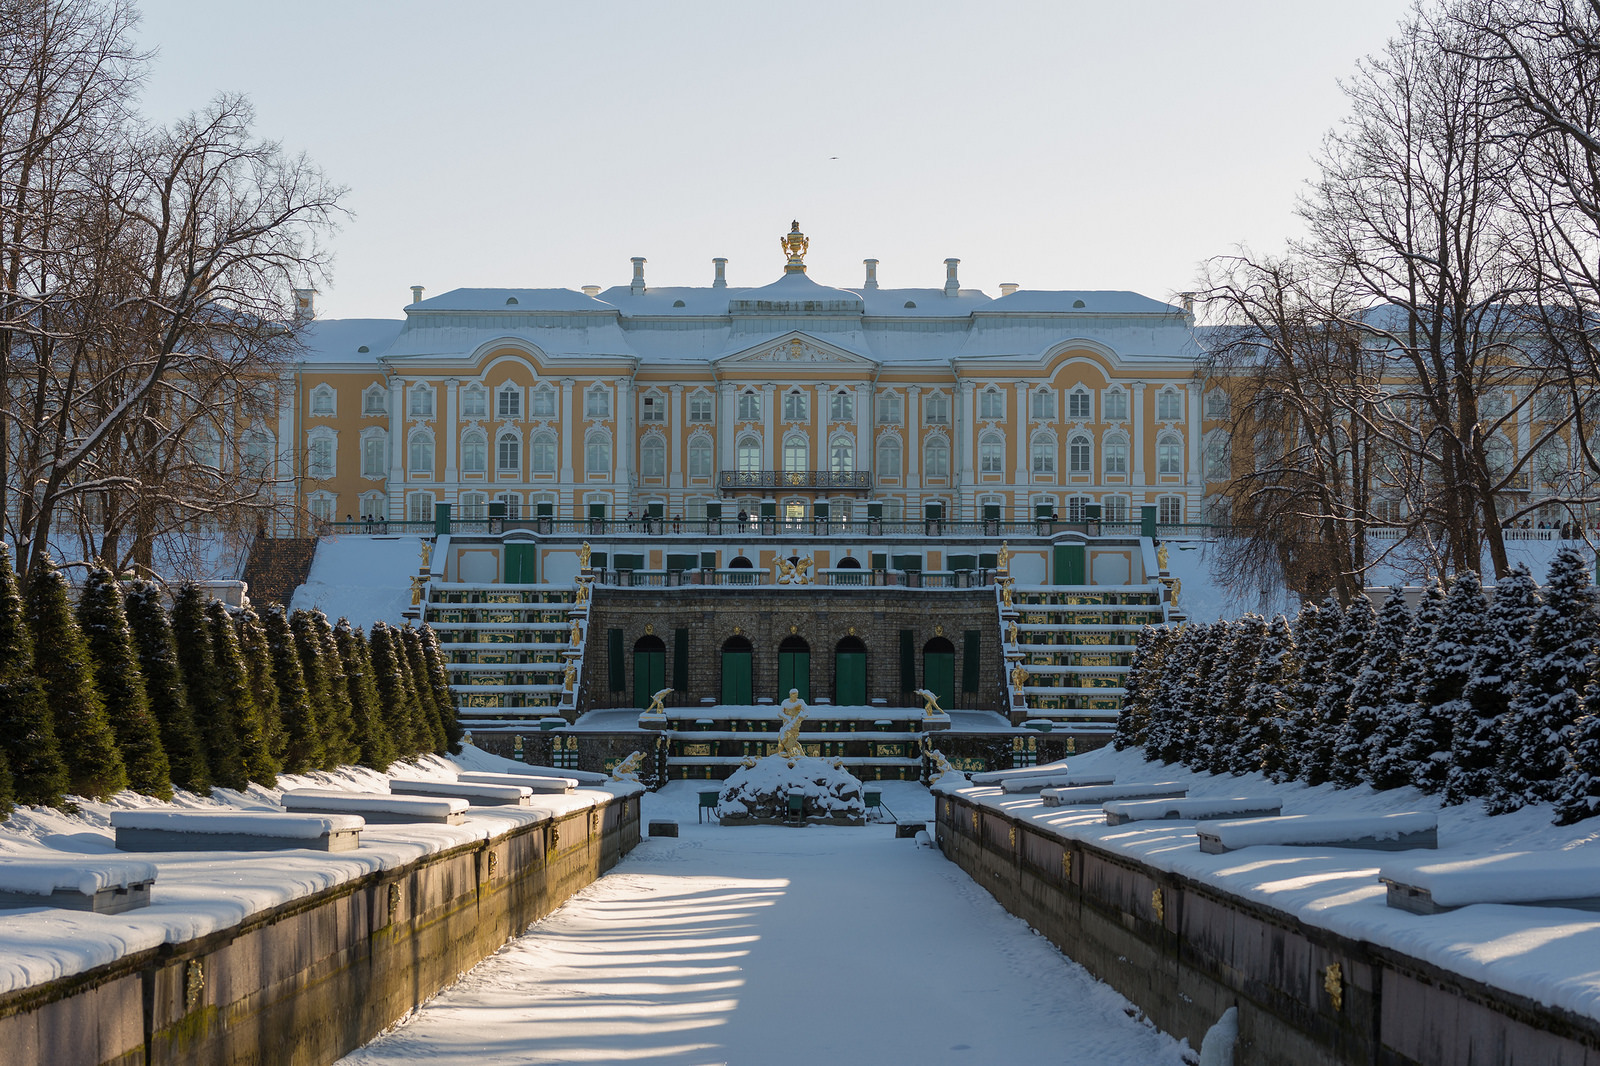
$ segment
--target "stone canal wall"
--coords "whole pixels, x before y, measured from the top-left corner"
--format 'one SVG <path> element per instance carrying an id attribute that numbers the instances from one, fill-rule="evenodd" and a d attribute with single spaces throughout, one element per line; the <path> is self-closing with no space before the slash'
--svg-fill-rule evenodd
<path id="1" fill-rule="evenodd" d="M 329 1063 L 365 1043 L 617 863 L 639 840 L 640 797 L 605 796 L 595 807 L 560 815 L 354 880 L 252 916 L 241 924 L 197 939 L 138 952 L 85 973 L 0 996 L 0 1062 L 57 1066 L 225 1066 Z"/>
<path id="2" fill-rule="evenodd" d="M 1460 977 L 1417 959 L 1321 929 L 1191 879 L 1148 867 L 1129 856 L 1056 836 L 1032 824 L 955 796 L 936 795 L 937 839 L 942 850 L 1004 906 L 1142 1009 L 1157 1026 L 1198 1048 L 1207 1029 L 1230 1007 L 1238 1007 L 1240 1034 L 1236 1066 L 1507 1066 L 1576 1066 L 1600 1062 L 1600 1022 Z"/>

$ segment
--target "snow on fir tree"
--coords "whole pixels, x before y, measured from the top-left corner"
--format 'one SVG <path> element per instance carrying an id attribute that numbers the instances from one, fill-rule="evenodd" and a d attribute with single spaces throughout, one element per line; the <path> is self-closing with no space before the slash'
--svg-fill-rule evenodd
<path id="1" fill-rule="evenodd" d="M 103 800 L 127 787 L 128 779 L 116 736 L 106 714 L 104 702 L 95 681 L 95 667 L 73 611 L 68 583 L 47 553 L 40 555 L 28 586 L 25 607 L 35 646 L 43 653 L 35 656 L 34 668 L 54 717 L 54 729 L 67 766 L 69 790 L 77 796 Z"/>
<path id="2" fill-rule="evenodd" d="M 281 760 L 283 772 L 301 774 L 323 767 L 325 757 L 317 708 L 308 691 L 292 632 L 284 609 L 279 604 L 270 604 L 262 620 L 274 678 L 278 689 L 278 718 L 284 735 L 284 746 Z"/>
<path id="3" fill-rule="evenodd" d="M 204 748 L 213 784 L 241 791 L 249 785 L 243 768 L 238 727 L 234 719 L 235 707 L 221 687 L 222 680 L 213 658 L 211 631 L 205 615 L 207 597 L 194 582 L 184 582 L 174 596 L 170 614 L 174 640 L 189 706 Z"/>
<path id="4" fill-rule="evenodd" d="M 1363 664 L 1367 643 L 1376 620 L 1369 599 L 1359 595 L 1342 613 L 1340 626 L 1331 643 L 1303 758 L 1302 777 L 1311 785 L 1323 784 L 1332 779 L 1335 771 L 1335 755 L 1339 734 L 1348 716 L 1350 696 Z M 1330 597 L 1330 605 L 1336 608 L 1337 602 Z"/>
<path id="5" fill-rule="evenodd" d="M 151 711 L 143 676 L 124 608 L 122 586 L 108 568 L 98 565 L 89 571 L 77 603 L 77 619 L 96 669 L 96 683 L 105 703 L 108 720 L 116 737 L 128 779 L 128 787 L 138 793 L 165 800 L 172 799 L 171 770 L 161 741 L 159 725 Z"/>
<path id="6" fill-rule="evenodd" d="M 172 783 L 177 787 L 202 794 L 209 793 L 211 786 L 210 774 L 202 742 L 190 709 L 169 619 L 160 589 L 143 579 L 134 582 L 124 598 L 129 626 L 145 680 L 147 697 L 151 711 L 159 726 L 162 745 L 170 765 Z"/>
<path id="7" fill-rule="evenodd" d="M 1231 710 L 1227 706 L 1224 697 L 1229 685 L 1232 650 L 1236 635 L 1237 622 L 1224 619 L 1211 624 L 1199 661 L 1201 668 L 1197 673 L 1196 683 L 1190 694 L 1190 711 L 1184 762 L 1196 770 L 1212 771 L 1221 757 L 1218 747 L 1237 729 L 1230 724 Z"/>
<path id="8" fill-rule="evenodd" d="M 1463 693 L 1470 676 L 1472 656 L 1483 637 L 1484 618 L 1487 606 L 1477 574 L 1467 572 L 1457 577 L 1446 599 L 1430 652 L 1416 681 L 1414 706 L 1402 747 L 1402 756 L 1411 768 L 1410 783 L 1428 793 L 1442 791 L 1453 761 L 1452 748 L 1455 721 L 1464 709 Z"/>
<path id="9" fill-rule="evenodd" d="M 328 682 L 328 715 L 325 731 L 330 755 L 336 766 L 357 763 L 360 753 L 360 747 L 356 734 L 356 726 L 343 659 L 335 639 L 332 624 L 321 610 L 310 611 L 310 622 L 313 633 L 321 648 L 321 656 Z"/>
<path id="10" fill-rule="evenodd" d="M 424 738 L 423 750 L 442 754 L 448 749 L 443 721 L 444 715 L 452 710 L 449 706 L 440 707 L 434 688 L 431 683 L 420 633 L 415 627 L 407 623 L 401 630 L 402 641 L 410 671 L 411 683 L 415 688 L 421 734 Z"/>
<path id="11" fill-rule="evenodd" d="M 275 784 L 278 767 L 271 754 L 268 733 L 250 678 L 250 673 L 233 620 L 227 608 L 220 601 L 212 600 L 206 606 L 204 614 L 207 630 L 210 637 L 215 686 L 220 696 L 231 709 L 230 716 L 236 735 L 232 756 L 236 761 L 217 773 L 218 783 L 237 789 L 244 787 L 232 782 L 256 782 L 270 787 Z"/>
<path id="12" fill-rule="evenodd" d="M 1136 638 L 1132 663 L 1124 681 L 1125 694 L 1115 729 L 1113 744 L 1118 751 L 1144 743 L 1151 701 L 1159 682 L 1162 659 L 1176 637 L 1177 631 L 1174 627 L 1145 625 Z"/>
<path id="13" fill-rule="evenodd" d="M 1402 589 L 1392 587 L 1371 628 L 1359 672 L 1350 691 L 1348 712 L 1335 737 L 1332 756 L 1331 779 L 1341 787 L 1354 787 L 1367 777 L 1367 742 L 1379 726 L 1386 697 L 1401 657 L 1403 644 L 1411 624 L 1411 615 Z"/>
<path id="14" fill-rule="evenodd" d="M 1246 706 L 1267 633 L 1267 623 L 1258 613 L 1248 613 L 1230 624 L 1226 669 L 1216 686 L 1216 711 L 1207 730 L 1206 761 L 1202 768 L 1212 773 L 1230 773 L 1237 760 L 1240 741 L 1244 733 Z"/>
<path id="15" fill-rule="evenodd" d="M 1540 601 L 1532 576 L 1526 565 L 1519 564 L 1497 582 L 1493 604 L 1486 610 L 1481 636 L 1473 654 L 1469 675 L 1452 726 L 1452 762 L 1444 790 L 1444 802 L 1451 805 L 1488 795 L 1499 752 L 1503 743 L 1501 730 L 1525 662 L 1534 613 Z"/>
<path id="16" fill-rule="evenodd" d="M 265 762 L 273 776 L 262 781 L 269 784 L 282 769 L 282 759 L 286 743 L 279 714 L 279 693 L 272 665 L 265 628 L 259 616 L 248 603 L 232 618 L 241 656 L 244 662 L 256 713 L 260 720 L 265 747 Z M 252 773 L 252 779 L 262 780 Z"/>
<path id="17" fill-rule="evenodd" d="M 1583 714 L 1571 730 L 1568 765 L 1556 788 L 1553 822 L 1558 825 L 1569 825 L 1600 814 L 1600 684 L 1591 677 L 1585 698 Z"/>
<path id="18" fill-rule="evenodd" d="M 1395 788 L 1410 783 L 1413 767 L 1405 748 L 1411 729 L 1411 718 L 1415 712 L 1416 682 L 1426 668 L 1443 611 L 1445 596 L 1442 585 L 1435 580 L 1429 582 L 1414 615 L 1380 712 L 1377 727 L 1367 739 L 1367 781 L 1380 791 Z"/>
<path id="19" fill-rule="evenodd" d="M 335 641 L 343 664 L 355 733 L 359 746 L 358 763 L 380 771 L 385 770 L 395 757 L 395 749 L 389 731 L 384 725 L 379 709 L 379 698 L 374 678 L 373 665 L 366 638 L 342 616 L 334 628 Z"/>
<path id="20" fill-rule="evenodd" d="M 1298 658 L 1292 630 L 1287 618 L 1279 613 L 1263 634 L 1260 652 L 1245 696 L 1240 733 L 1231 770 L 1236 773 L 1260 772 L 1273 777 L 1283 769 L 1282 738 L 1289 706 L 1289 689 L 1298 682 Z"/>
<path id="21" fill-rule="evenodd" d="M 1573 726 L 1583 711 L 1583 693 L 1591 675 L 1600 614 L 1589 572 L 1578 552 L 1567 547 L 1556 554 L 1550 567 L 1542 604 L 1535 611 L 1525 667 L 1503 727 L 1504 740 L 1485 807 L 1492 814 L 1508 812 L 1526 804 L 1553 800 L 1567 767 L 1567 746 Z"/>
<path id="22" fill-rule="evenodd" d="M 435 702 L 439 708 L 446 746 L 445 750 L 451 754 L 460 754 L 462 747 L 462 741 L 465 731 L 458 717 L 454 695 L 451 691 L 445 655 L 436 633 L 431 626 L 425 625 L 419 630 L 426 662 L 427 682 L 433 690 Z"/>
<path id="23" fill-rule="evenodd" d="M 1296 681 L 1288 690 L 1287 712 L 1282 730 L 1281 749 L 1282 764 L 1274 775 L 1274 780 L 1282 781 L 1300 778 L 1306 773 L 1318 725 L 1316 716 L 1322 685 L 1328 674 L 1329 658 L 1342 622 L 1342 612 L 1336 599 L 1330 596 L 1321 606 L 1308 602 L 1302 605 L 1294 624 L 1295 643 L 1299 654 L 1300 669 Z"/>
<path id="24" fill-rule="evenodd" d="M 59 807 L 68 788 L 67 767 L 60 748 L 51 711 L 34 668 L 34 648 L 32 634 L 24 618 L 23 604 L 11 563 L 9 548 L 0 542 L 0 746 L 10 771 L 16 802 Z"/>
<path id="25" fill-rule="evenodd" d="M 1148 758 L 1166 763 L 1177 763 L 1181 750 L 1181 737 L 1179 729 L 1179 710 L 1187 698 L 1188 671 L 1200 625 L 1188 625 L 1183 628 L 1173 640 L 1162 660 L 1159 677 L 1149 704 L 1148 722 L 1146 727 L 1145 752 Z"/>

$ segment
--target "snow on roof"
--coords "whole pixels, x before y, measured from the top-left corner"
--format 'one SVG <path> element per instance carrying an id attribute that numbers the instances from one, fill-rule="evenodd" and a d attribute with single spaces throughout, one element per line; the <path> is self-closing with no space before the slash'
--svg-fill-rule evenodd
<path id="1" fill-rule="evenodd" d="M 987 309 L 994 301 L 979 289 L 960 289 L 955 297 L 948 297 L 942 288 L 900 288 L 896 289 L 863 289 L 860 294 L 865 304 L 865 314 L 875 316 L 915 318 L 915 317 L 966 316 L 977 310 Z"/>
<path id="2" fill-rule="evenodd" d="M 564 288 L 519 289 L 515 288 L 458 288 L 407 306 L 406 311 L 503 311 L 540 312 L 613 311 L 613 306 L 575 290 Z"/>
<path id="3" fill-rule="evenodd" d="M 315 363 L 375 361 L 394 341 L 406 324 L 405 320 L 375 319 L 333 319 L 329 320 L 314 320 L 301 326 L 297 335 L 306 348 L 299 358 L 304 362 Z"/>
<path id="4" fill-rule="evenodd" d="M 990 302 L 980 310 L 986 312 L 1071 314 L 1183 314 L 1182 308 L 1129 291 L 1109 290 L 1036 290 L 1023 289 Z"/>

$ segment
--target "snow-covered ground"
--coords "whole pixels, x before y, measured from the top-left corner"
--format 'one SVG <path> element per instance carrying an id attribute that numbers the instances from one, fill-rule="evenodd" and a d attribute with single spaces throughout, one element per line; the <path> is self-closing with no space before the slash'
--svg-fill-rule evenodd
<path id="1" fill-rule="evenodd" d="M 814 1066 L 819 1063 L 1081 1063 L 1099 1066 L 1178 1066 L 1185 1046 L 1139 1020 L 1133 1007 L 1000 908 L 990 896 L 935 850 L 894 836 L 893 827 L 724 827 L 696 822 L 697 791 L 718 783 L 679 781 L 644 799 L 644 818 L 677 820 L 679 838 L 647 838 L 622 864 L 477 968 L 398 1027 L 341 1062 L 353 1066 L 423 1061 L 441 1066 L 595 1062 Z M 931 794 L 913 782 L 879 782 L 885 802 L 899 818 L 932 818 Z"/>
<path id="2" fill-rule="evenodd" d="M 1341 935 L 1390 947 L 1466 977 L 1600 1020 L 1600 912 L 1483 902 L 1443 914 L 1419 915 L 1388 907 L 1379 873 L 1460 861 L 1457 874 L 1471 877 L 1474 864 L 1484 866 L 1479 884 L 1491 890 L 1509 853 L 1534 853 L 1514 860 L 1531 869 L 1543 854 L 1569 865 L 1588 852 L 1600 866 L 1600 818 L 1563 828 L 1550 824 L 1550 808 L 1541 804 L 1495 818 L 1483 814 L 1481 802 L 1442 808 L 1437 798 L 1409 787 L 1377 793 L 1368 786 L 1342 790 L 1329 785 L 1272 784 L 1257 774 L 1240 776 L 1193 773 L 1180 766 L 1147 762 L 1136 748 L 1121 752 L 1108 747 L 1068 760 L 1074 772 L 1112 773 L 1118 782 L 1177 781 L 1187 785 L 1190 797 L 1275 795 L 1283 801 L 1283 815 L 1347 816 L 1412 811 L 1438 812 L 1438 850 L 1383 852 L 1332 847 L 1258 846 L 1218 855 L 1199 852 L 1194 821 L 1146 821 L 1107 827 L 1100 806 L 1046 807 L 1036 795 L 1005 794 L 995 787 L 964 786 L 963 794 L 1070 837 L 1131 854 L 1151 866 L 1207 882 Z"/>
<path id="3" fill-rule="evenodd" d="M 414 536 L 385 536 L 348 534 L 321 537 L 307 581 L 293 593 L 291 609 L 321 609 L 331 618 L 346 617 L 353 625 L 366 630 L 379 619 L 394 626 L 404 623 L 404 611 L 411 606 L 411 577 L 417 574 L 421 558 L 422 538 Z"/>

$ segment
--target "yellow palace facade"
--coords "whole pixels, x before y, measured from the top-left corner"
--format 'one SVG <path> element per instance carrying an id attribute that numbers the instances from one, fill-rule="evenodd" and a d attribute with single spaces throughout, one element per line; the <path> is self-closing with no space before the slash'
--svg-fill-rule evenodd
<path id="1" fill-rule="evenodd" d="M 608 289 L 460 289 L 427 299 L 418 286 L 402 320 L 313 320 L 304 328 L 306 350 L 284 382 L 294 401 L 280 408 L 279 442 L 295 441 L 296 511 L 312 527 L 346 521 L 432 522 L 446 504 L 454 517 L 665 518 L 772 514 L 786 520 L 1028 519 L 1052 513 L 1073 522 L 1097 505 L 1105 522 L 1135 521 L 1152 506 L 1163 524 L 1201 521 L 1207 467 L 1227 463 L 1222 419 L 1227 399 L 1203 394 L 1187 310 L 1128 292 L 1035 291 L 1004 284 L 998 297 L 962 287 L 952 258 L 942 288 L 880 288 L 872 259 L 859 288 L 824 287 L 805 273 L 806 239 L 796 226 L 783 239 L 783 272 L 762 288 L 731 288 L 718 258 L 708 287 L 647 286 L 644 258 L 634 258 L 631 282 Z"/>

